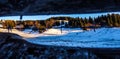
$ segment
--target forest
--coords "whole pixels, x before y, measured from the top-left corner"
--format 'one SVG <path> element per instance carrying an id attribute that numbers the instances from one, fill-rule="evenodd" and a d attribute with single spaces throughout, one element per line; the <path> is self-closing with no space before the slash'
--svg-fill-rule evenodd
<path id="1" fill-rule="evenodd" d="M 36 30 L 39 30 L 41 32 L 45 31 L 47 29 L 55 27 L 55 26 L 59 28 L 59 27 L 72 28 L 81 28 L 85 30 L 88 28 L 91 29 L 105 27 L 120 27 L 120 15 L 118 14 L 106 14 L 108 15 L 103 15 L 99 16 L 96 18 L 88 17 L 90 18 L 82 18 L 76 17 L 78 18 L 66 17 L 52 17 L 48 19 L 44 20 L 27 20 L 19 21 L 9 20 L 5 20 L 3 21 L 2 19 L 0 23 L 3 25 L 3 28 L 7 28 L 7 26 L 11 26 L 12 28 L 16 28 L 16 26 L 22 26 L 22 29 L 28 29 L 32 28 L 33 25 L 35 29 L 36 27 Z M 68 23 L 65 23 L 66 20 Z M 64 25 L 64 26 L 61 25 L 65 24 Z"/>

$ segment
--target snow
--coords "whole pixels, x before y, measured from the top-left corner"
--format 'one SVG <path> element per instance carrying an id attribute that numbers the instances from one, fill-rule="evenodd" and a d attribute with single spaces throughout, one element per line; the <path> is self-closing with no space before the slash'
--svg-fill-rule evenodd
<path id="1" fill-rule="evenodd" d="M 67 32 L 66 31 L 62 31 L 62 34 L 60 29 L 49 29 L 43 33 L 39 34 L 39 32 L 37 31 L 35 32 L 30 29 L 25 29 L 24 31 L 20 31 L 15 29 L 11 29 L 13 30 L 9 32 L 11 33 L 14 33 L 19 35 L 23 37 L 24 38 L 31 38 L 45 36 L 56 36 L 57 34 L 57 36 L 66 34 Z M 0 32 L 8 32 L 8 31 L 9 30 L 5 29 L 0 28 Z"/>
<path id="2" fill-rule="evenodd" d="M 65 46 L 80 47 L 97 47 L 101 48 L 99 47 L 105 48 L 107 47 L 112 48 L 116 48 L 120 47 L 120 37 L 119 39 L 120 33 L 120 28 L 104 28 L 96 29 L 96 32 L 93 31 L 95 30 L 85 31 L 84 31 L 78 28 L 79 29 L 67 29 L 69 28 L 65 29 L 64 27 L 63 32 L 64 30 L 64 35 L 59 35 L 58 32 L 60 33 L 58 29 L 55 31 L 50 30 L 46 31 L 48 34 L 51 33 L 57 33 L 57 35 L 45 36 L 44 35 L 39 37 L 26 39 L 27 41 L 37 44 L 50 45 L 61 46 Z"/>
<path id="3" fill-rule="evenodd" d="M 23 38 L 27 38 L 38 37 L 38 35 L 36 35 L 36 33 L 31 34 L 19 31 L 20 30 L 12 29 L 12 32 L 10 31 L 12 33 L 18 34 L 19 35 L 23 37 Z M 8 31 L 9 30 L 5 29 L 0 28 L 0 32 L 8 32 Z"/>
<path id="4" fill-rule="evenodd" d="M 93 47 L 98 48 L 120 48 L 120 28 L 102 28 L 96 29 L 96 32 L 93 31 L 95 30 L 84 31 L 79 28 L 62 28 L 62 32 L 61 34 L 61 30 L 59 27 L 58 29 L 52 28 L 53 29 L 49 29 L 43 33 L 39 34 L 38 32 L 32 32 L 30 33 L 31 30 L 29 29 L 27 29 L 23 31 L 19 31 L 15 29 L 13 29 L 11 33 L 15 33 L 21 36 L 26 40 L 29 42 L 37 44 L 47 45 L 62 46 L 80 47 L 86 47 L 95 48 Z M 7 29 L 0 29 L 0 32 L 7 32 Z"/>
<path id="5" fill-rule="evenodd" d="M 46 31 L 42 34 L 54 35 L 59 35 L 67 33 L 66 32 L 65 30 L 62 34 L 60 29 L 50 29 Z"/>

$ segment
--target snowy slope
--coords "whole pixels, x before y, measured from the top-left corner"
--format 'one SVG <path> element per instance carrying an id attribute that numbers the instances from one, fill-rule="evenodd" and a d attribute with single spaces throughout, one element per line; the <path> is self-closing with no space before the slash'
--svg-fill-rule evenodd
<path id="1" fill-rule="evenodd" d="M 40 35 L 35 35 L 38 33 L 31 34 L 24 32 L 18 31 L 20 30 L 12 29 L 12 32 L 10 30 L 10 33 L 13 33 L 17 34 L 23 37 L 23 38 L 27 38 L 38 37 Z M 7 31 L 9 30 L 5 29 L 0 28 L 0 32 L 9 32 Z"/>
<path id="2" fill-rule="evenodd" d="M 58 35 L 44 36 L 44 35 L 39 37 L 26 39 L 27 41 L 37 44 L 51 45 L 60 46 L 65 46 L 80 47 L 100 47 L 98 48 L 103 47 L 106 48 L 104 47 L 115 48 L 120 47 L 120 37 L 119 39 L 120 33 L 120 28 L 106 28 L 96 29 L 96 32 L 92 31 L 94 30 L 87 31 L 83 31 L 79 29 L 65 29 L 65 28 L 62 30 L 66 32 L 63 32 L 67 34 L 62 35 Z M 49 32 L 54 33 L 52 32 L 57 33 L 57 31 L 53 32 L 55 31 L 50 31 L 50 30 L 47 32 L 51 33 Z"/>
<path id="3" fill-rule="evenodd" d="M 67 34 L 67 31 L 64 31 L 61 33 L 60 29 L 49 29 L 43 33 L 39 34 L 39 32 L 38 31 L 34 32 L 30 29 L 25 29 L 24 31 L 20 31 L 15 29 L 11 29 L 13 30 L 9 32 L 11 33 L 14 33 L 19 35 L 23 37 L 24 38 L 31 38 L 45 36 L 54 36 L 58 35 L 56 36 Z M 0 32 L 8 32 L 8 31 L 9 30 L 5 29 L 0 28 Z"/>
<path id="4" fill-rule="evenodd" d="M 65 46 L 80 47 L 102 47 L 106 48 L 104 47 L 115 48 L 120 47 L 120 28 L 104 28 L 96 29 L 96 32 L 95 32 L 92 30 L 88 31 L 84 31 L 79 28 L 63 28 L 62 31 L 63 29 L 62 34 L 60 29 L 49 29 L 43 33 L 40 34 L 37 32 L 28 33 L 32 30 L 26 29 L 26 30 L 22 32 L 23 31 L 19 31 L 15 29 L 12 29 L 14 30 L 10 33 L 14 33 L 17 34 L 21 36 L 26 40 L 33 43 L 37 44 L 50 45 L 61 46 Z M 5 29 L 0 29 L 0 32 L 7 32 L 7 30 Z"/>

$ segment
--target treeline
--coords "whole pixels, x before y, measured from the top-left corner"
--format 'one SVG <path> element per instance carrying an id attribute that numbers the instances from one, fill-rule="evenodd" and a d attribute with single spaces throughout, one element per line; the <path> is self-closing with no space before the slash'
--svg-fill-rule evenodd
<path id="1" fill-rule="evenodd" d="M 87 28 L 92 27 L 120 27 L 120 15 L 118 14 L 106 14 L 108 15 L 103 15 L 99 16 L 96 18 L 88 17 L 90 18 L 82 18 L 76 17 L 78 18 L 66 17 L 53 17 L 49 19 L 56 21 L 55 22 L 57 21 L 55 20 L 64 20 L 68 21 L 68 23 L 67 27 L 80 28 L 89 27 Z M 55 25 L 57 24 L 55 23 L 54 23 Z"/>
<path id="2" fill-rule="evenodd" d="M 93 18 L 89 17 L 90 18 L 83 18 L 85 19 L 82 18 L 78 18 L 80 17 L 76 18 L 69 19 L 69 26 L 72 27 L 120 27 L 120 15 L 118 14 L 110 14 L 106 15 L 98 16 L 97 18 Z"/>
<path id="3" fill-rule="evenodd" d="M 42 32 L 46 30 L 47 29 L 54 27 L 54 26 L 58 27 L 62 27 L 77 28 L 92 28 L 90 29 L 94 28 L 107 27 L 120 27 L 120 15 L 118 14 L 110 14 L 106 15 L 99 16 L 96 18 L 88 17 L 90 18 L 82 18 L 76 17 L 78 18 L 66 17 L 52 17 L 46 20 L 32 20 L 18 21 L 9 20 L 5 20 L 3 21 L 5 22 L 1 21 L 1 24 L 3 24 L 3 28 L 7 28 L 7 26 L 11 26 L 12 28 L 16 28 L 18 26 L 22 26 L 22 29 L 29 29 L 33 27 L 33 26 L 38 30 L 40 31 L 38 32 Z"/>
<path id="4" fill-rule="evenodd" d="M 112 15 L 109 14 L 107 15 L 103 15 L 99 17 L 95 18 L 95 20 L 94 20 L 96 24 L 100 24 L 102 28 L 103 27 L 120 27 L 120 15 L 118 14 L 110 14 Z"/>
<path id="5" fill-rule="evenodd" d="M 35 30 L 41 32 L 44 30 L 44 32 L 46 28 L 45 24 L 46 26 L 45 21 L 41 21 L 43 20 L 39 21 L 39 20 L 33 21 L 31 20 L 21 21 L 7 20 L 1 20 L 1 22 L 0 22 L 3 26 L 3 28 L 7 29 L 8 27 L 8 26 L 12 28 L 13 29 L 14 28 L 20 30 L 28 29 L 32 29 L 34 27 Z"/>
<path id="6" fill-rule="evenodd" d="M 55 24 L 57 21 L 56 22 L 52 19 L 47 19 L 49 20 L 29 20 L 21 21 L 7 20 L 1 20 L 0 23 L 1 24 L 3 25 L 3 28 L 7 29 L 8 27 L 8 26 L 12 28 L 18 29 L 19 30 L 30 29 L 34 29 L 39 31 L 40 33 L 46 30 L 46 29 L 53 28 L 51 27 L 55 26 Z"/>

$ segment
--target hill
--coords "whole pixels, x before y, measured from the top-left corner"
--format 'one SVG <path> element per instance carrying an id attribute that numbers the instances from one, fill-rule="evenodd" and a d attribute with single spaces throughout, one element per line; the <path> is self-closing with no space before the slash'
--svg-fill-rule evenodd
<path id="1" fill-rule="evenodd" d="M 89 54 L 88 53 L 86 50 L 78 48 L 66 47 L 60 47 L 52 46 L 38 45 L 32 44 L 24 40 L 19 36 L 15 34 L 7 33 L 0 33 L 0 59 L 75 59 L 73 58 L 77 59 L 81 58 L 83 59 L 87 59 L 88 57 L 89 56 L 85 54 Z M 96 59 L 96 56 L 94 54 L 91 54 L 93 57 L 89 59 Z"/>
<path id="2" fill-rule="evenodd" d="M 115 58 L 119 59 L 120 57 L 119 57 L 120 55 L 119 50 L 120 52 L 120 48 L 91 48 L 93 47 L 89 48 L 75 47 L 56 46 L 44 45 L 39 44 L 41 45 L 34 44 L 26 41 L 22 39 L 23 38 L 18 35 L 9 33 L 0 33 L 0 59 L 77 59 L 81 58 L 82 59 L 101 59 L 99 58 L 104 59 L 117 59 Z M 90 43 L 88 42 L 80 42 L 83 43 Z M 106 35 L 110 33 L 108 33 L 104 36 L 108 37 Z M 79 32 L 77 31 L 71 31 L 74 32 Z M 38 41 L 34 39 L 32 39 L 35 41 Z M 110 43 L 112 44 L 111 42 L 113 42 L 112 40 Z M 114 32 L 117 33 L 117 32 L 118 31 Z M 93 44 L 95 44 L 94 41 Z M 109 32 L 111 31 L 110 29 Z M 87 34 L 86 32 L 85 34 Z M 57 41 L 56 43 L 58 43 Z M 119 45 L 119 42 L 118 43 Z"/>

